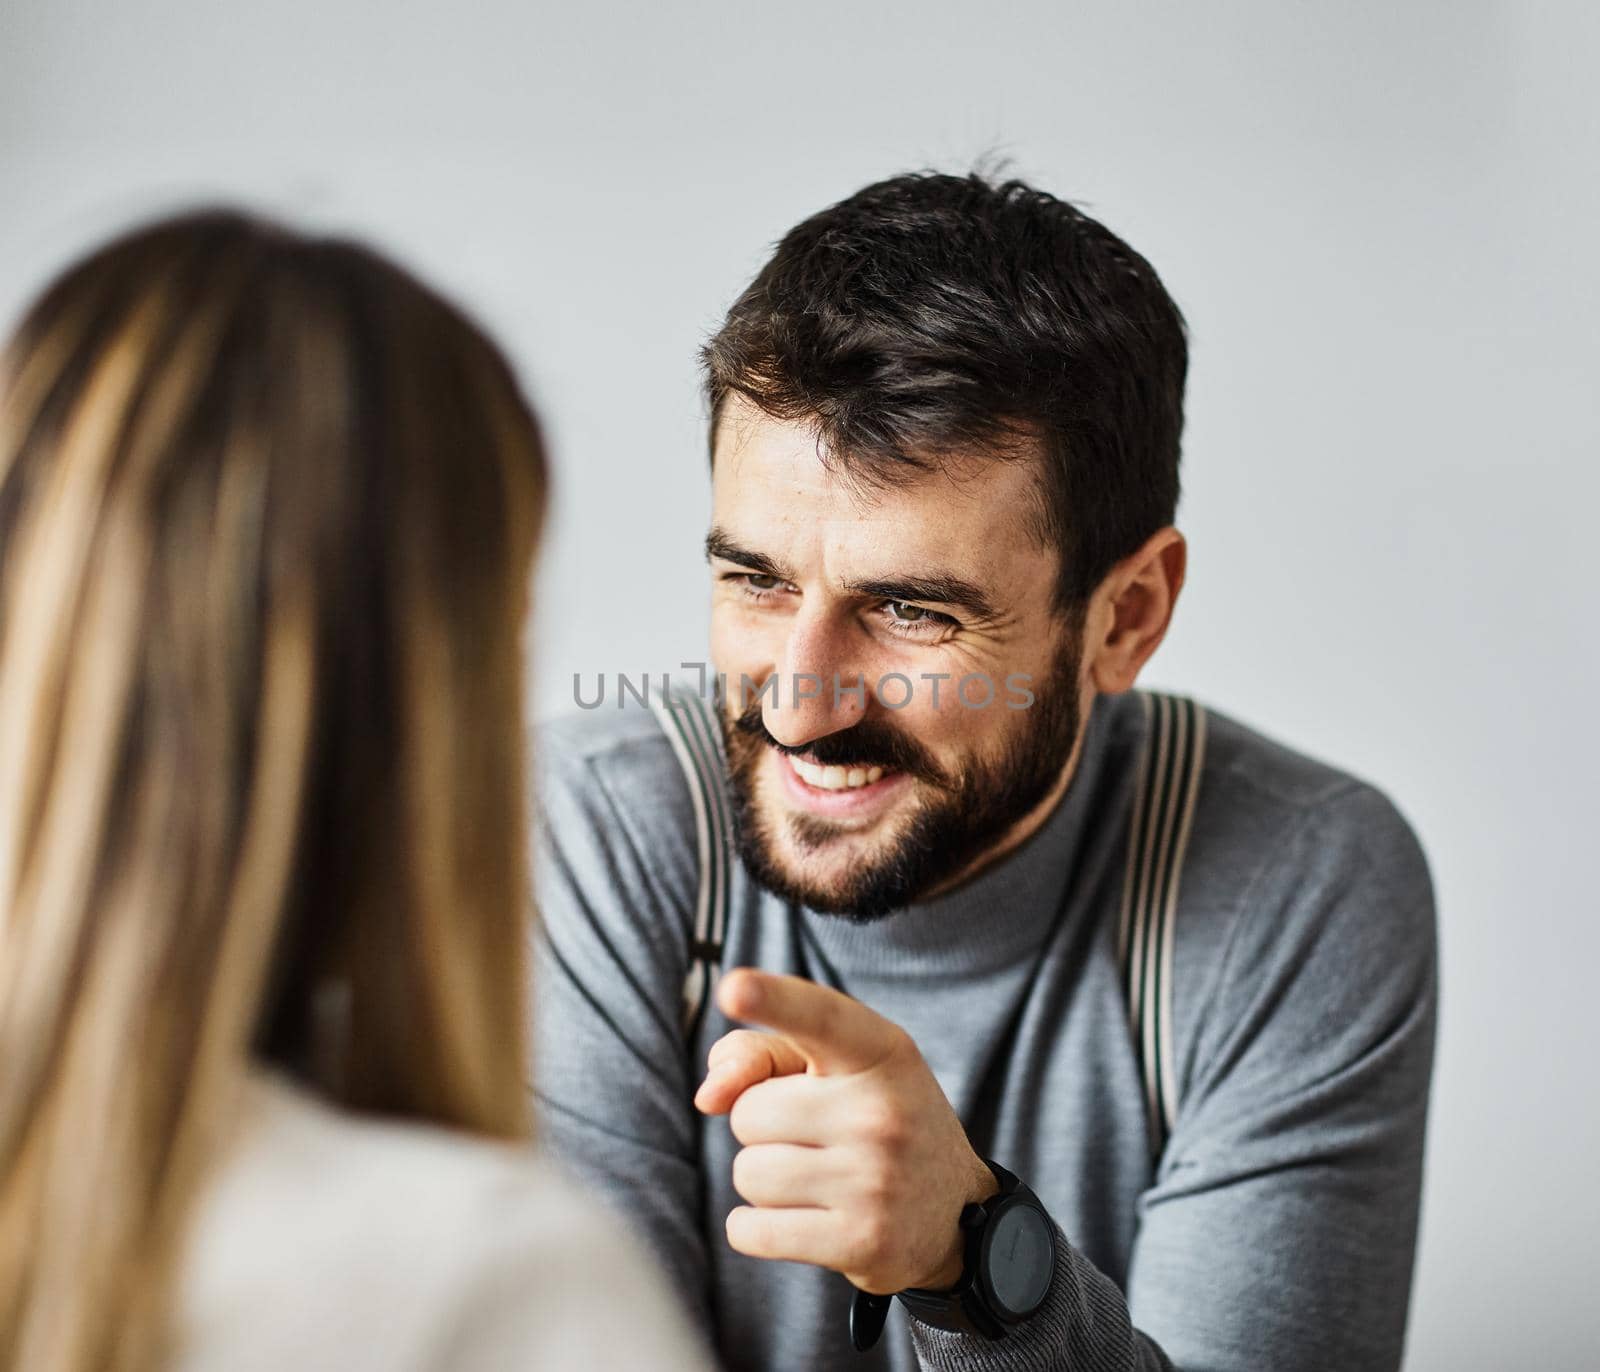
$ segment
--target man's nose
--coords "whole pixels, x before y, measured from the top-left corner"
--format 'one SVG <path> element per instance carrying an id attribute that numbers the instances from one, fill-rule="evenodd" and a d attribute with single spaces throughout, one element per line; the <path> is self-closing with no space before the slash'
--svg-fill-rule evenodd
<path id="1" fill-rule="evenodd" d="M 771 736 L 787 747 L 801 747 L 817 739 L 852 727 L 865 713 L 869 697 L 868 679 L 858 654 L 852 651 L 848 629 L 824 619 L 798 617 L 792 625 L 778 669 L 776 690 L 769 690 L 763 700 L 763 720 Z"/>

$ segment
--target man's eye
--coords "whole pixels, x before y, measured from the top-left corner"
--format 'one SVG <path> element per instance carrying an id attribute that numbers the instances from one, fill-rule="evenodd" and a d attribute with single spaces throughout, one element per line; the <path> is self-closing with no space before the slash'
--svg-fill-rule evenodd
<path id="1" fill-rule="evenodd" d="M 754 604 L 766 604 L 772 598 L 795 588 L 781 578 L 775 575 L 756 573 L 731 572 L 724 575 L 726 580 L 736 586 L 739 593 Z"/>
<path id="2" fill-rule="evenodd" d="M 918 605 L 899 601 L 884 601 L 881 606 L 886 627 L 893 633 L 920 641 L 939 641 L 945 633 L 960 626 L 951 616 Z"/>

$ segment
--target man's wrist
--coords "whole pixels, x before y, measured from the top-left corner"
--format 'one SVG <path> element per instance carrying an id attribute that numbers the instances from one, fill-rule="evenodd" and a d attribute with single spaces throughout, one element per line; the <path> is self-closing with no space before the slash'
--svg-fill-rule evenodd
<path id="1" fill-rule="evenodd" d="M 989 1199 L 966 1205 L 958 1223 L 964 1239 L 964 1264 L 953 1289 L 910 1288 L 896 1294 L 914 1320 L 948 1331 L 975 1334 L 990 1341 L 1005 1338 L 1008 1331 L 1031 1319 L 1044 1304 L 1054 1280 L 1058 1256 L 1055 1227 L 1030 1187 L 997 1163 L 990 1163 L 997 1189 Z"/>
<path id="2" fill-rule="evenodd" d="M 963 1276 L 966 1248 L 966 1237 L 960 1227 L 959 1217 L 967 1205 L 984 1203 L 998 1194 L 1000 1188 L 995 1176 L 985 1161 L 973 1155 L 974 1166 L 965 1191 L 954 1208 L 954 1216 L 950 1222 L 948 1244 L 944 1259 L 931 1280 L 909 1284 L 919 1289 L 934 1291 L 952 1290 Z"/>

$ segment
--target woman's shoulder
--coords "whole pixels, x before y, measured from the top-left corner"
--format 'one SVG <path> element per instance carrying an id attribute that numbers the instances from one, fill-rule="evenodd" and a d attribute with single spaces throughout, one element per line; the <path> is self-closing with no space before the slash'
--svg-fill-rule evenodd
<path id="1" fill-rule="evenodd" d="M 554 1167 L 525 1144 L 496 1141 L 435 1124 L 356 1112 L 326 1101 L 278 1072 L 263 1072 L 248 1082 L 234 1148 L 224 1163 L 219 1184 L 248 1198 L 253 1190 L 291 1189 L 308 1204 L 315 1196 L 317 1214 L 325 1221 L 337 1221 L 340 1203 L 351 1208 L 400 1186 L 412 1202 L 404 1208 L 383 1207 L 390 1224 L 435 1226 L 458 1215 L 457 1205 L 468 1196 L 505 1188 L 537 1192 L 542 1197 L 559 1199 L 569 1190 Z"/>
<path id="2" fill-rule="evenodd" d="M 252 1082 L 233 1142 L 199 1208 L 186 1257 L 180 1329 L 183 1368 L 361 1368 L 490 1367 L 515 1352 L 525 1367 L 558 1367 L 608 1348 L 628 1357 L 627 1329 L 587 1327 L 598 1321 L 632 1325 L 645 1366 L 692 1367 L 690 1338 L 639 1247 L 550 1162 L 525 1147 L 491 1142 L 439 1127 L 359 1116 L 326 1104 L 279 1077 Z"/>

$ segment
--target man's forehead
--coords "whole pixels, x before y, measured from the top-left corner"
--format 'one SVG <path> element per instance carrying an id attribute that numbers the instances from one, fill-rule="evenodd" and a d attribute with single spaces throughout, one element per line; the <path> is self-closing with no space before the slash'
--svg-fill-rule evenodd
<path id="1" fill-rule="evenodd" d="M 714 451 L 714 502 L 719 526 L 737 525 L 748 533 L 798 526 L 825 526 L 841 534 L 854 530 L 892 539 L 898 551 L 960 557 L 1005 551 L 1009 545 L 1038 547 L 1036 515 L 1040 496 L 1037 458 L 1030 454 L 941 454 L 922 470 L 905 463 L 880 475 L 871 467 L 828 452 L 812 423 L 772 419 L 743 401 L 729 402 L 719 420 Z"/>

